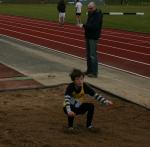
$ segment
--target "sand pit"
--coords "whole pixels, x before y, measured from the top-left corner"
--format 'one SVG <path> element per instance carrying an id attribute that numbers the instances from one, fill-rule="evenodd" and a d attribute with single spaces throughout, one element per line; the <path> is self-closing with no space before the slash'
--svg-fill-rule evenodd
<path id="1" fill-rule="evenodd" d="M 150 143 L 150 111 L 144 108 L 109 95 L 100 91 L 103 95 L 114 102 L 114 105 L 111 107 L 102 107 L 99 103 L 94 100 L 89 100 L 95 104 L 95 113 L 93 122 L 95 129 L 91 130 L 85 129 L 86 115 L 81 116 L 77 116 L 75 120 L 75 127 L 74 131 L 68 131 L 66 127 L 67 119 L 62 109 L 63 98 L 66 85 L 63 85 L 55 87 L 46 89 L 34 90 L 24 90 L 9 92 L 1 92 L 0 95 L 0 147 L 64 147 L 68 146 L 73 147 L 135 147 L 149 147 Z"/>

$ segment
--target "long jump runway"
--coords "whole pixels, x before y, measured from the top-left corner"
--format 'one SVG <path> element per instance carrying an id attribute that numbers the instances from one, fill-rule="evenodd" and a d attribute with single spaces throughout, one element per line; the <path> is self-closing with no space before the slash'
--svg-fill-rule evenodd
<path id="1" fill-rule="evenodd" d="M 4 15 L 0 15 L 0 34 L 6 35 L 33 43 L 51 48 L 61 52 L 76 56 L 80 58 L 86 58 L 86 53 L 84 37 L 84 30 L 77 27 L 77 26 L 69 24 L 64 25 L 63 27 L 54 22 L 52 22 L 41 20 L 33 19 L 22 17 Z M 98 59 L 101 64 L 114 68 L 135 74 L 146 78 L 150 78 L 150 35 L 146 34 L 125 31 L 110 29 L 102 29 L 102 37 L 98 43 Z"/>

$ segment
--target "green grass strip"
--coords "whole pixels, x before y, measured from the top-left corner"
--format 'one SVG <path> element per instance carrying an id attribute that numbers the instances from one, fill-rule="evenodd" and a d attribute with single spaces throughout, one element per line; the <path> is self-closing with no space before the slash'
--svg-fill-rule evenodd
<path id="1" fill-rule="evenodd" d="M 105 15 L 104 17 L 104 21 L 103 28 L 114 28 L 131 31 L 136 32 L 150 33 L 150 6 L 118 6 L 120 5 L 114 6 L 107 5 L 105 6 L 98 6 L 98 8 L 101 8 L 103 12 L 144 12 L 144 16 L 128 15 L 119 16 L 115 16 Z M 58 21 L 58 13 L 56 8 L 56 4 L 0 4 L 0 14 L 6 14 L 20 16 L 24 16 L 34 18 L 42 19 L 52 21 Z M 71 23 L 74 24 L 76 23 L 75 16 L 75 10 L 74 5 L 67 5 L 66 20 L 67 23 Z M 83 24 L 85 22 L 87 17 L 86 12 L 87 10 L 85 5 L 83 8 L 82 16 L 82 20 Z"/>

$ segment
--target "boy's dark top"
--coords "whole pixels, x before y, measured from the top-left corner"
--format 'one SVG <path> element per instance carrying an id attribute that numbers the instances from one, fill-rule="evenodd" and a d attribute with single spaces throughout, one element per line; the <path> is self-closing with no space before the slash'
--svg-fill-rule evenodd
<path id="1" fill-rule="evenodd" d="M 67 112 L 70 112 L 71 111 L 71 107 L 74 107 L 79 108 L 84 101 L 83 101 L 85 94 L 87 94 L 93 97 L 98 101 L 101 103 L 105 103 L 107 100 L 103 97 L 98 94 L 89 86 L 87 85 L 89 84 L 83 83 L 83 86 L 79 87 L 76 87 L 74 83 L 73 82 L 69 84 L 66 90 L 65 95 L 64 107 L 66 107 Z"/>
<path id="2" fill-rule="evenodd" d="M 92 39 L 97 40 L 100 36 L 102 27 L 103 19 L 103 15 L 101 11 L 102 10 L 95 10 L 92 14 L 88 14 L 88 18 L 86 24 L 83 25 L 83 26 L 85 30 L 85 38 L 90 39 Z"/>
<path id="3" fill-rule="evenodd" d="M 58 3 L 57 8 L 58 11 L 64 13 L 66 9 L 66 6 L 64 2 L 62 1 Z"/>

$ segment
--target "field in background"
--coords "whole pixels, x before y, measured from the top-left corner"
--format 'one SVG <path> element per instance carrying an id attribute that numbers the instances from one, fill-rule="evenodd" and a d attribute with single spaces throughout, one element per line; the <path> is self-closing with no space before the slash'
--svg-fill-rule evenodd
<path id="1" fill-rule="evenodd" d="M 118 16 L 113 16 L 105 15 L 104 18 L 104 23 L 103 27 L 106 28 L 115 28 L 132 31 L 137 32 L 139 32 L 150 33 L 150 6 L 111 6 L 107 5 L 105 6 L 98 6 L 98 8 L 101 8 L 103 12 L 110 12 L 114 11 L 121 12 L 143 12 L 146 14 L 143 16 L 138 16 L 134 15 L 128 16 L 130 15 Z M 6 14 L 20 16 L 24 16 L 34 18 L 44 19 L 52 21 L 57 21 L 58 19 L 58 13 L 56 8 L 56 4 L 9 4 L 1 4 L 0 7 L 0 14 Z M 75 25 L 75 13 L 74 6 L 72 5 L 67 5 L 66 22 L 69 23 L 74 23 Z M 82 15 L 82 19 L 83 23 L 84 23 L 87 17 L 86 14 L 86 10 L 87 12 L 86 6 L 84 6 Z"/>

